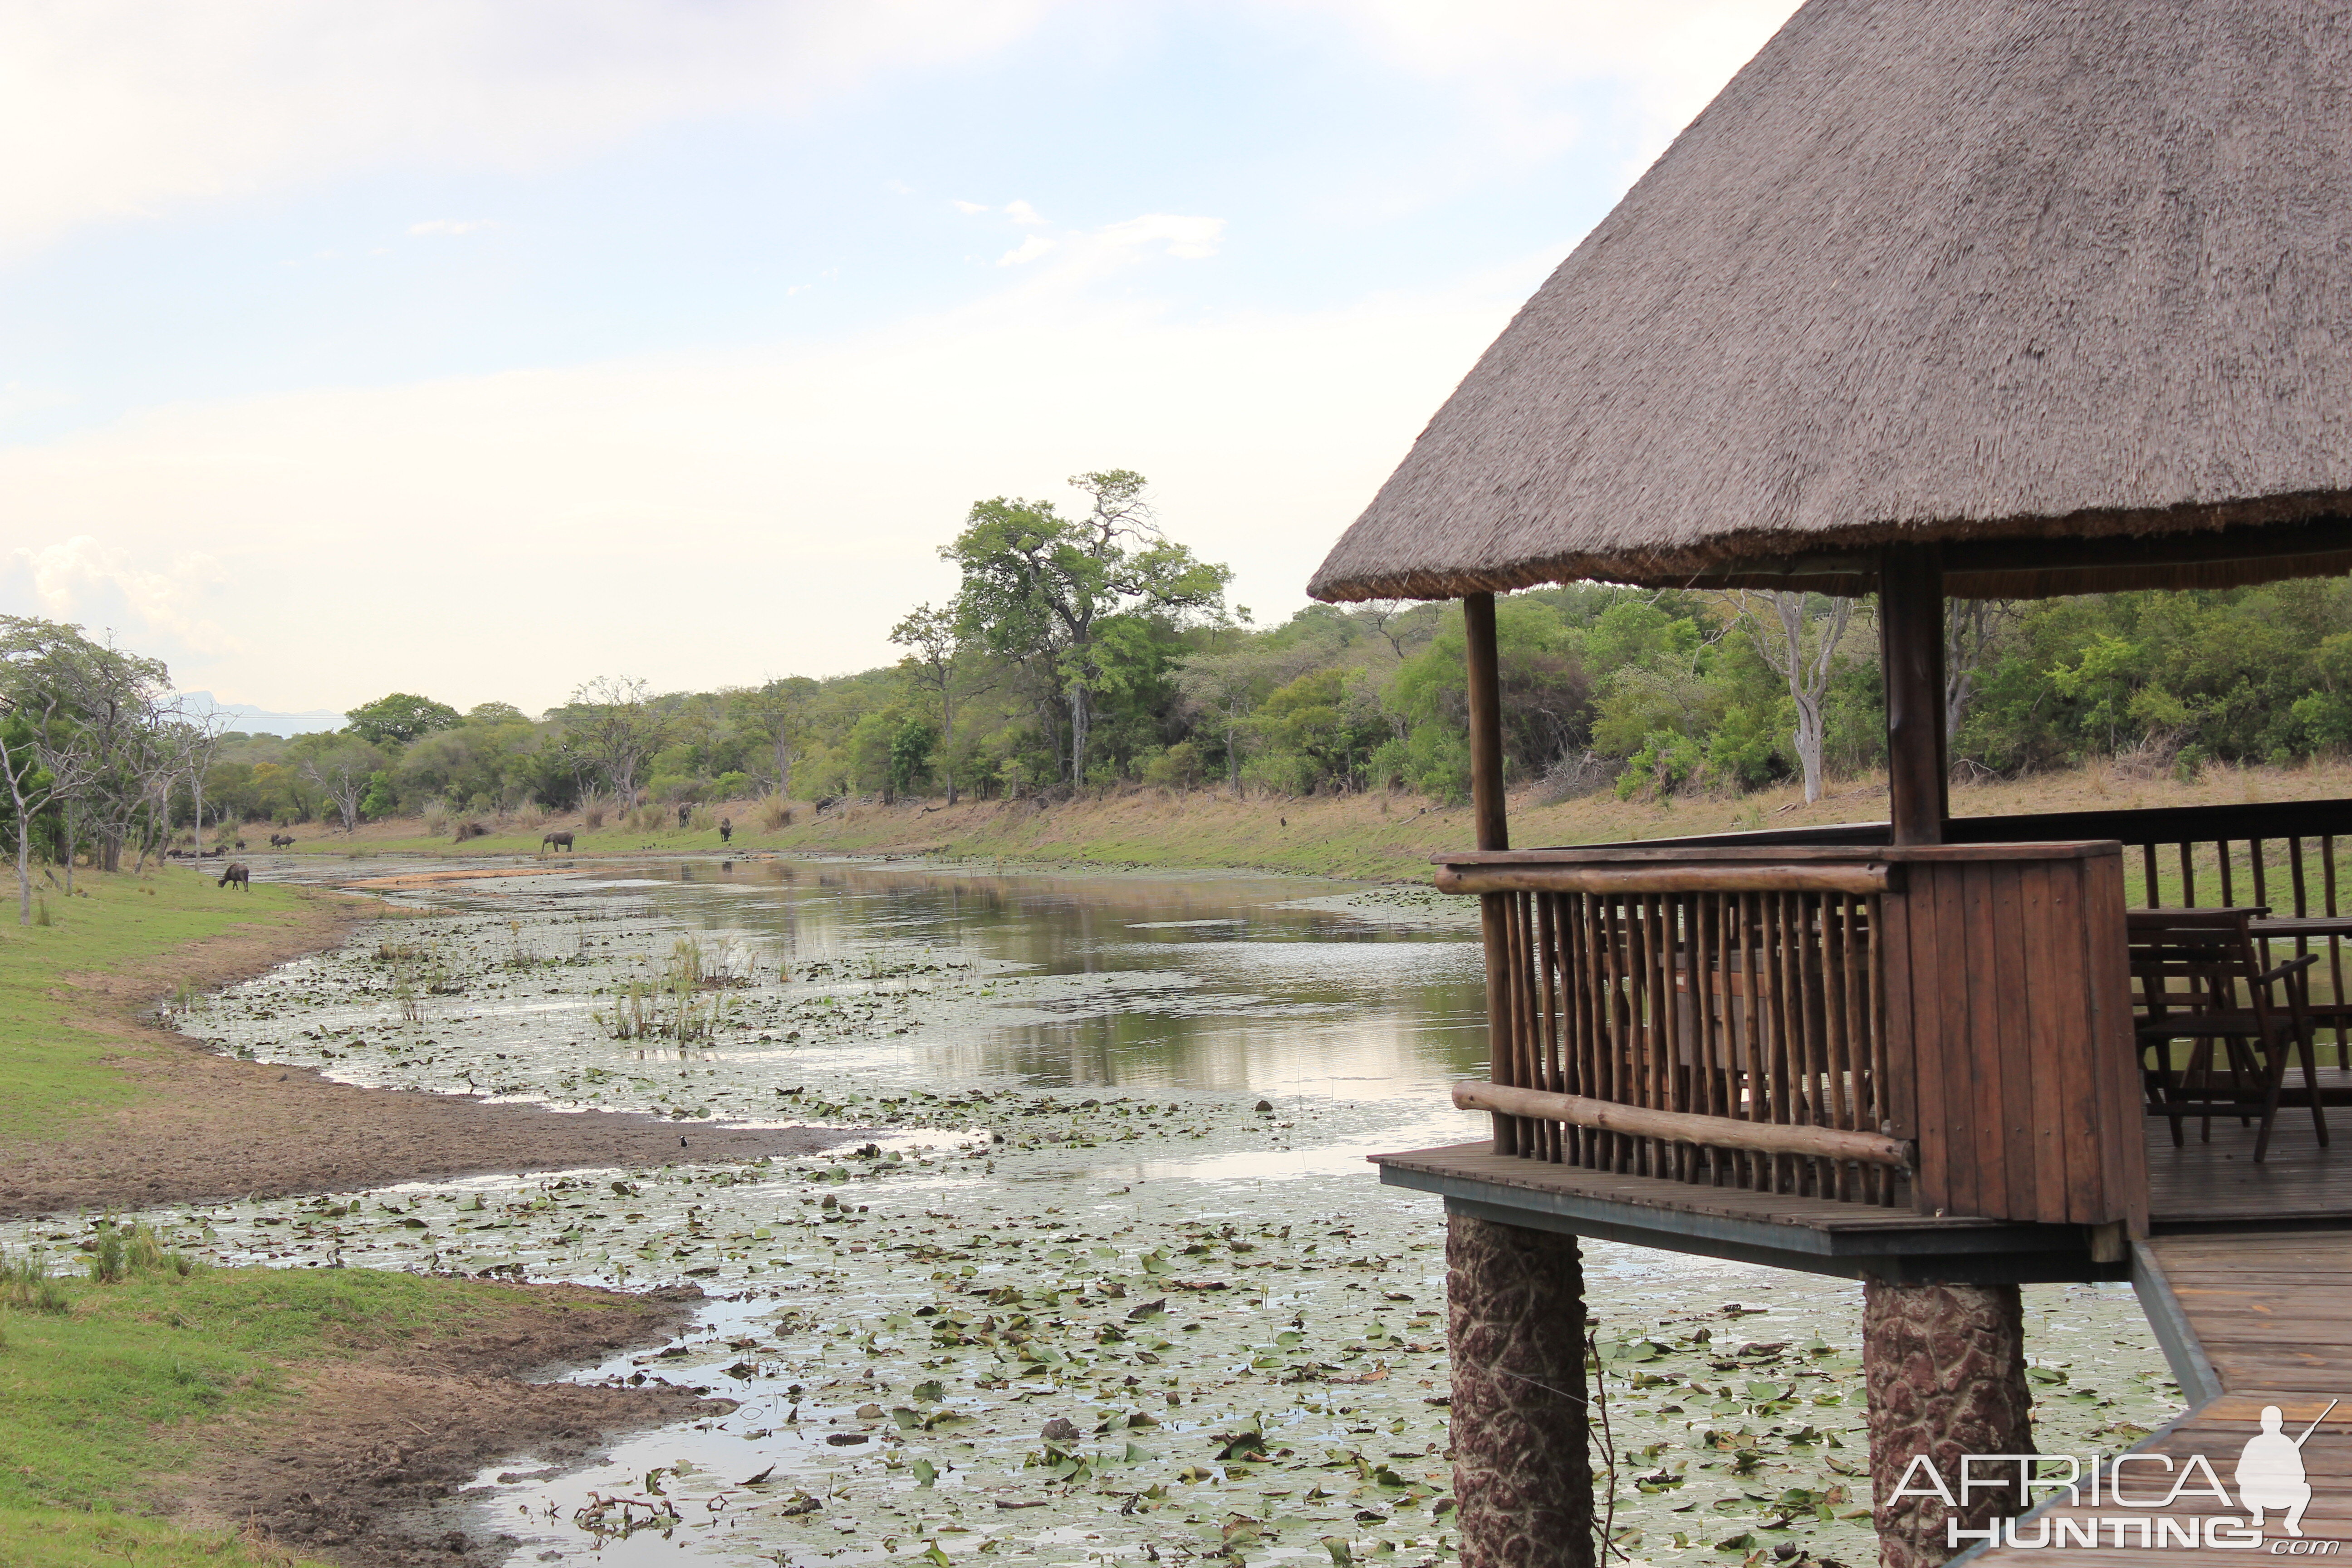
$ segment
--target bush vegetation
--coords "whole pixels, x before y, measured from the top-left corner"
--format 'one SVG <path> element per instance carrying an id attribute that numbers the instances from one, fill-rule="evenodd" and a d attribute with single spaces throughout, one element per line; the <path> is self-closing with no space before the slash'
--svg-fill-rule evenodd
<path id="1" fill-rule="evenodd" d="M 1226 574 L 1158 531 L 1138 475 L 1117 470 L 1077 477 L 1082 509 L 999 497 L 977 504 L 942 554 L 960 565 L 964 588 L 949 605 L 915 607 L 891 633 L 908 653 L 898 664 L 826 679 L 794 677 L 718 691 L 656 693 L 633 679 L 596 678 L 536 720 L 500 701 L 467 710 L 398 691 L 352 710 L 345 731 L 287 739 L 229 734 L 202 773 L 206 813 L 278 825 L 420 813 L 431 833 L 488 819 L 509 832 L 558 811 L 650 834 L 736 801 L 739 825 L 782 826 L 786 799 L 1055 796 L 1129 781 L 1181 791 L 1211 786 L 1289 797 L 1400 790 L 1451 804 L 1468 788 L 1463 621 L 1458 605 L 1311 605 L 1272 626 L 1225 603 Z M 1881 762 L 1882 700 L 1872 604 L 1576 584 L 1506 595 L 1496 607 L 1508 773 L 1553 799 L 1612 789 L 1623 797 L 1735 796 L 1761 786 L 1864 773 Z M 2127 769 L 2190 777 L 2210 762 L 2281 763 L 2352 748 L 2352 584 L 2312 580 L 2224 591 L 2109 595 L 2030 603 L 1954 603 L 1948 652 L 1954 766 L 1969 776 L 2007 777 L 2114 756 Z M 69 826 L 36 816 L 52 855 Z M 186 821 L 195 799 L 183 785 L 170 809 Z"/>

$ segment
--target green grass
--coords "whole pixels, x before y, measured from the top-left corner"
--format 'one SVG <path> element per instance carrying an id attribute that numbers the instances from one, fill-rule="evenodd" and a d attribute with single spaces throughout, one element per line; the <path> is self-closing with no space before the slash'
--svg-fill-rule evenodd
<path id="1" fill-rule="evenodd" d="M 105 1061 L 140 1047 L 87 1026 L 85 1005 L 64 982 L 72 973 L 152 965 L 182 947 L 242 925 L 287 926 L 315 917 L 315 895 L 256 883 L 249 893 L 216 887 L 213 876 L 169 865 L 144 877 L 79 872 L 73 899 L 47 887 L 49 925 L 18 926 L 12 886 L 0 921 L 0 1141 L 23 1142 L 63 1131 L 72 1121 L 131 1104 L 140 1095 L 134 1083 Z M 158 996 L 172 989 L 167 980 L 156 985 Z"/>
<path id="2" fill-rule="evenodd" d="M 151 1268 L 110 1286 L 68 1279 L 65 1311 L 11 1310 L 0 1325 L 0 1564 L 122 1563 L 181 1564 L 289 1561 L 253 1551 L 229 1534 L 184 1531 L 127 1510 L 158 1479 L 200 1463 L 224 1416 L 258 1412 L 289 1396 L 293 1367 L 346 1358 L 383 1343 L 430 1337 L 495 1315 L 516 1293 L 502 1286 L 380 1271 L 198 1268 L 188 1275 Z"/>

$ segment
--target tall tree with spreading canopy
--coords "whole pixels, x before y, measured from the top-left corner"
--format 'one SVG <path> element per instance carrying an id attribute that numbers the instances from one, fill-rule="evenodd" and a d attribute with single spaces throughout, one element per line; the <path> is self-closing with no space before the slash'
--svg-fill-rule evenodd
<path id="1" fill-rule="evenodd" d="M 1202 560 L 1160 531 L 1145 497 L 1146 480 L 1132 470 L 1083 472 L 1067 481 L 1089 500 L 1085 517 L 1064 517 L 1052 502 L 998 497 L 973 505 L 964 530 L 940 554 L 963 574 L 955 611 L 968 639 L 1003 658 L 1050 662 L 1068 710 L 1071 736 L 1066 778 L 1084 784 L 1095 697 L 1101 675 L 1097 647 L 1100 624 L 1115 615 L 1142 613 L 1182 616 L 1195 611 L 1221 608 L 1231 569 Z"/>
<path id="2" fill-rule="evenodd" d="M 457 725 L 463 718 L 454 707 L 414 694 L 395 692 L 346 712 L 349 731 L 373 744 L 404 746 L 425 735 Z"/>

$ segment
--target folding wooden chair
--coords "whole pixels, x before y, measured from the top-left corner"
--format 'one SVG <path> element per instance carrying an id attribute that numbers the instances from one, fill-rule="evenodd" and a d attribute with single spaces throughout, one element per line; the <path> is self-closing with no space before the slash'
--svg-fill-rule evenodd
<path id="1" fill-rule="evenodd" d="M 2183 1142 L 2183 1117 L 2198 1115 L 2208 1141 L 2212 1114 L 2260 1115 L 2253 1160 L 2264 1159 L 2292 1056 L 2301 1059 L 2319 1143 L 2329 1140 L 2319 1100 L 2305 973 L 2318 959 L 2311 953 L 2267 968 L 2247 922 L 2267 912 L 2260 908 L 2137 910 L 2127 914 L 2130 964 L 2136 994 L 2136 1030 L 2150 1113 L 2168 1118 L 2176 1147 Z M 2176 1040 L 2192 1043 L 2186 1068 L 2176 1071 L 2171 1061 Z M 2216 1041 L 2224 1046 L 2225 1069 L 2217 1075 L 2213 1057 Z"/>

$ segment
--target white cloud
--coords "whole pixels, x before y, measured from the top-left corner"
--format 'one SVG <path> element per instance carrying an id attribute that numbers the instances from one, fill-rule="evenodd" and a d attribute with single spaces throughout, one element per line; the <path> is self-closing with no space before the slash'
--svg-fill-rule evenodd
<path id="1" fill-rule="evenodd" d="M 1216 255 L 1225 221 L 1219 218 L 1158 214 L 1152 214 L 1107 226 L 1097 235 L 1102 243 L 1115 248 L 1140 249 L 1165 241 L 1165 255 L 1184 259 L 1205 258 Z"/>
<path id="2" fill-rule="evenodd" d="M 467 220 L 436 219 L 416 223 L 410 226 L 407 231 L 411 236 L 429 236 L 439 235 L 460 236 L 497 226 L 489 220 Z"/>
<path id="3" fill-rule="evenodd" d="M 1014 200 L 1004 206 L 1003 212 L 1016 223 L 1026 225 L 1044 225 L 1046 221 L 1031 204 L 1024 200 Z"/>
<path id="4" fill-rule="evenodd" d="M 956 199 L 950 204 L 959 212 L 968 216 L 974 216 L 986 213 L 992 210 L 988 205 Z"/>
<path id="5" fill-rule="evenodd" d="M 2 582 L 12 577 L 34 612 L 49 619 L 81 624 L 103 622 L 135 648 L 145 636 L 148 652 L 158 638 L 175 651 L 184 648 L 205 654 L 233 653 L 244 646 L 215 622 L 191 607 L 194 600 L 220 590 L 227 577 L 215 558 L 200 552 L 176 552 L 169 556 L 170 570 L 159 572 L 141 563 L 125 547 L 106 544 L 86 533 L 44 546 L 12 550 Z"/>
<path id="6" fill-rule="evenodd" d="M 1021 245 L 999 257 L 996 264 L 1001 267 L 1023 265 L 1038 258 L 1054 249 L 1055 242 L 1043 236 L 1031 235 Z"/>
<path id="7" fill-rule="evenodd" d="M 207 0 L 159 6 L 145 0 L 75 0 L 75 4 L 0 5 L 0 142 L 13 150 L 0 168 L 0 253 L 31 247 L 92 221 L 153 216 L 185 203 L 261 191 L 379 163 L 533 167 L 668 120 L 742 112 L 795 112 L 888 69 L 918 68 L 983 55 L 1028 30 L 1052 0 L 799 0 L 799 4 L 680 5 L 668 0 L 413 0 L 389 5 L 314 5 L 306 0 Z"/>
<path id="8" fill-rule="evenodd" d="M 1458 82 L 1493 135 L 1488 153 L 1534 158 L 1553 156 L 1587 130 L 1570 116 L 1540 107 L 1541 94 L 1564 84 L 1615 78 L 1632 88 L 1640 121 L 1630 128 L 1630 163 L 1644 166 L 1796 10 L 1798 0 L 1647 0 L 1636 6 L 1616 0 L 1286 0 L 1319 26 L 1334 18 L 1349 26 L 1390 64 L 1426 78 Z"/>
<path id="9" fill-rule="evenodd" d="M 826 346 L 674 357 L 165 408 L 38 447 L 0 447 L 0 510 L 23 535 L 65 542 L 0 558 L 0 606 L 82 617 L 122 604 L 124 642 L 169 656 L 181 685 L 238 691 L 281 709 L 339 708 L 394 686 L 464 704 L 494 698 L 543 707 L 593 670 L 628 669 L 672 688 L 862 668 L 889 659 L 886 630 L 909 604 L 950 591 L 953 578 L 934 555 L 975 499 L 997 493 L 1058 494 L 1064 475 L 1115 463 L 1150 474 L 1171 532 L 1239 570 L 1236 597 L 1266 615 L 1301 602 L 1305 579 L 1456 379 L 1553 260 L 1541 255 L 1458 290 L 1299 316 L 1174 321 L 1150 306 L 1091 304 L 1080 284 L 1043 271 L 986 304 Z M 179 556 L 189 540 L 204 540 L 217 563 Z"/>

